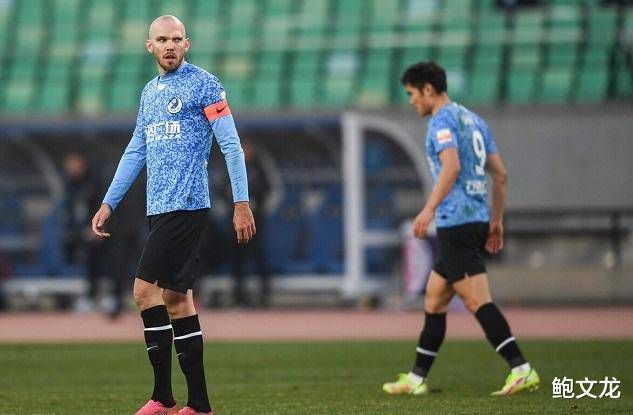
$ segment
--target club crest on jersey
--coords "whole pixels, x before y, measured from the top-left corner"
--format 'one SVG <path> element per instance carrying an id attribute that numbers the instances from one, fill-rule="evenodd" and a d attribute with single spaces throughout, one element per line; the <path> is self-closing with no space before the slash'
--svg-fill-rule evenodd
<path id="1" fill-rule="evenodd" d="M 172 114 L 176 114 L 180 112 L 182 108 L 182 100 L 179 98 L 175 97 L 171 99 L 167 105 L 167 111 Z"/>

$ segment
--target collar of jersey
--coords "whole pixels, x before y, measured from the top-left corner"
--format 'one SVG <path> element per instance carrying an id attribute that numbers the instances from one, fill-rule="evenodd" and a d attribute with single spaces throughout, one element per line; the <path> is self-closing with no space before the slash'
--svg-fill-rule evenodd
<path id="1" fill-rule="evenodd" d="M 162 82 L 167 81 L 173 78 L 182 72 L 184 69 L 188 64 L 184 59 L 181 64 L 176 70 L 169 72 L 164 75 L 159 75 L 157 79 L 159 83 Z"/>

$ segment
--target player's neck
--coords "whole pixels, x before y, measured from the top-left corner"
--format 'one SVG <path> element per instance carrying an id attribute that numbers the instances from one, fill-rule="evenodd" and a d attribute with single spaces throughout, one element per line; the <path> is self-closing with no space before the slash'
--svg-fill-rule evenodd
<path id="1" fill-rule="evenodd" d="M 183 59 L 178 67 L 171 71 L 166 71 L 161 65 L 157 63 L 157 67 L 159 74 L 160 77 L 162 77 L 170 73 L 176 72 L 185 62 L 185 60 Z"/>
<path id="2" fill-rule="evenodd" d="M 445 92 L 440 95 L 433 106 L 431 113 L 432 113 L 432 116 L 436 115 L 442 107 L 446 105 L 451 102 L 451 101 L 448 95 Z"/>

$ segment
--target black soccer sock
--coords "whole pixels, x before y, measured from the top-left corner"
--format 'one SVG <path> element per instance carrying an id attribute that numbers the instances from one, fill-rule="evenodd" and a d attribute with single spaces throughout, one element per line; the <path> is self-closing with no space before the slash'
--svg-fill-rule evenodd
<path id="1" fill-rule="evenodd" d="M 186 405 L 200 412 L 210 412 L 211 409 L 207 392 L 204 370 L 203 359 L 203 340 L 198 315 L 193 315 L 188 317 L 172 320 L 174 332 L 174 343 L 181 369 L 185 376 L 188 388 L 188 401 Z"/>
<path id="2" fill-rule="evenodd" d="M 432 314 L 427 312 L 425 315 L 425 321 L 424 326 L 419 338 L 415 365 L 412 372 L 419 376 L 426 378 L 435 358 L 444 339 L 446 331 L 446 313 Z"/>
<path id="3" fill-rule="evenodd" d="M 490 302 L 481 306 L 474 314 L 484 331 L 488 340 L 499 354 L 505 359 L 511 368 L 524 364 L 526 361 L 521 352 L 514 337 L 513 337 L 508 324 L 502 313 L 494 303 Z"/>
<path id="4" fill-rule="evenodd" d="M 154 388 L 151 399 L 159 402 L 168 407 L 175 405 L 174 397 L 172 392 L 171 377 L 172 344 L 173 336 L 172 327 L 166 307 L 163 305 L 158 305 L 141 311 L 141 316 L 145 327 L 144 333 L 149 359 L 154 371 Z"/>

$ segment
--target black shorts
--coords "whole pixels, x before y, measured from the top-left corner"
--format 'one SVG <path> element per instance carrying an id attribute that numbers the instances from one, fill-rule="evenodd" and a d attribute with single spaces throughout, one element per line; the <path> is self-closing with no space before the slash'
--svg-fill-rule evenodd
<path id="1" fill-rule="evenodd" d="M 474 222 L 451 227 L 437 228 L 438 250 L 438 256 L 435 264 L 433 270 L 452 284 L 460 280 L 466 276 L 471 276 L 486 272 L 485 262 L 484 258 L 485 252 L 485 246 L 489 230 L 489 224 L 484 222 Z"/>
<path id="2" fill-rule="evenodd" d="M 192 288 L 196 278 L 200 238 L 206 223 L 208 208 L 190 211 L 177 211 L 149 216 L 149 233 L 137 268 L 136 277 L 151 283 L 157 282 L 160 287 L 183 293 Z"/>

